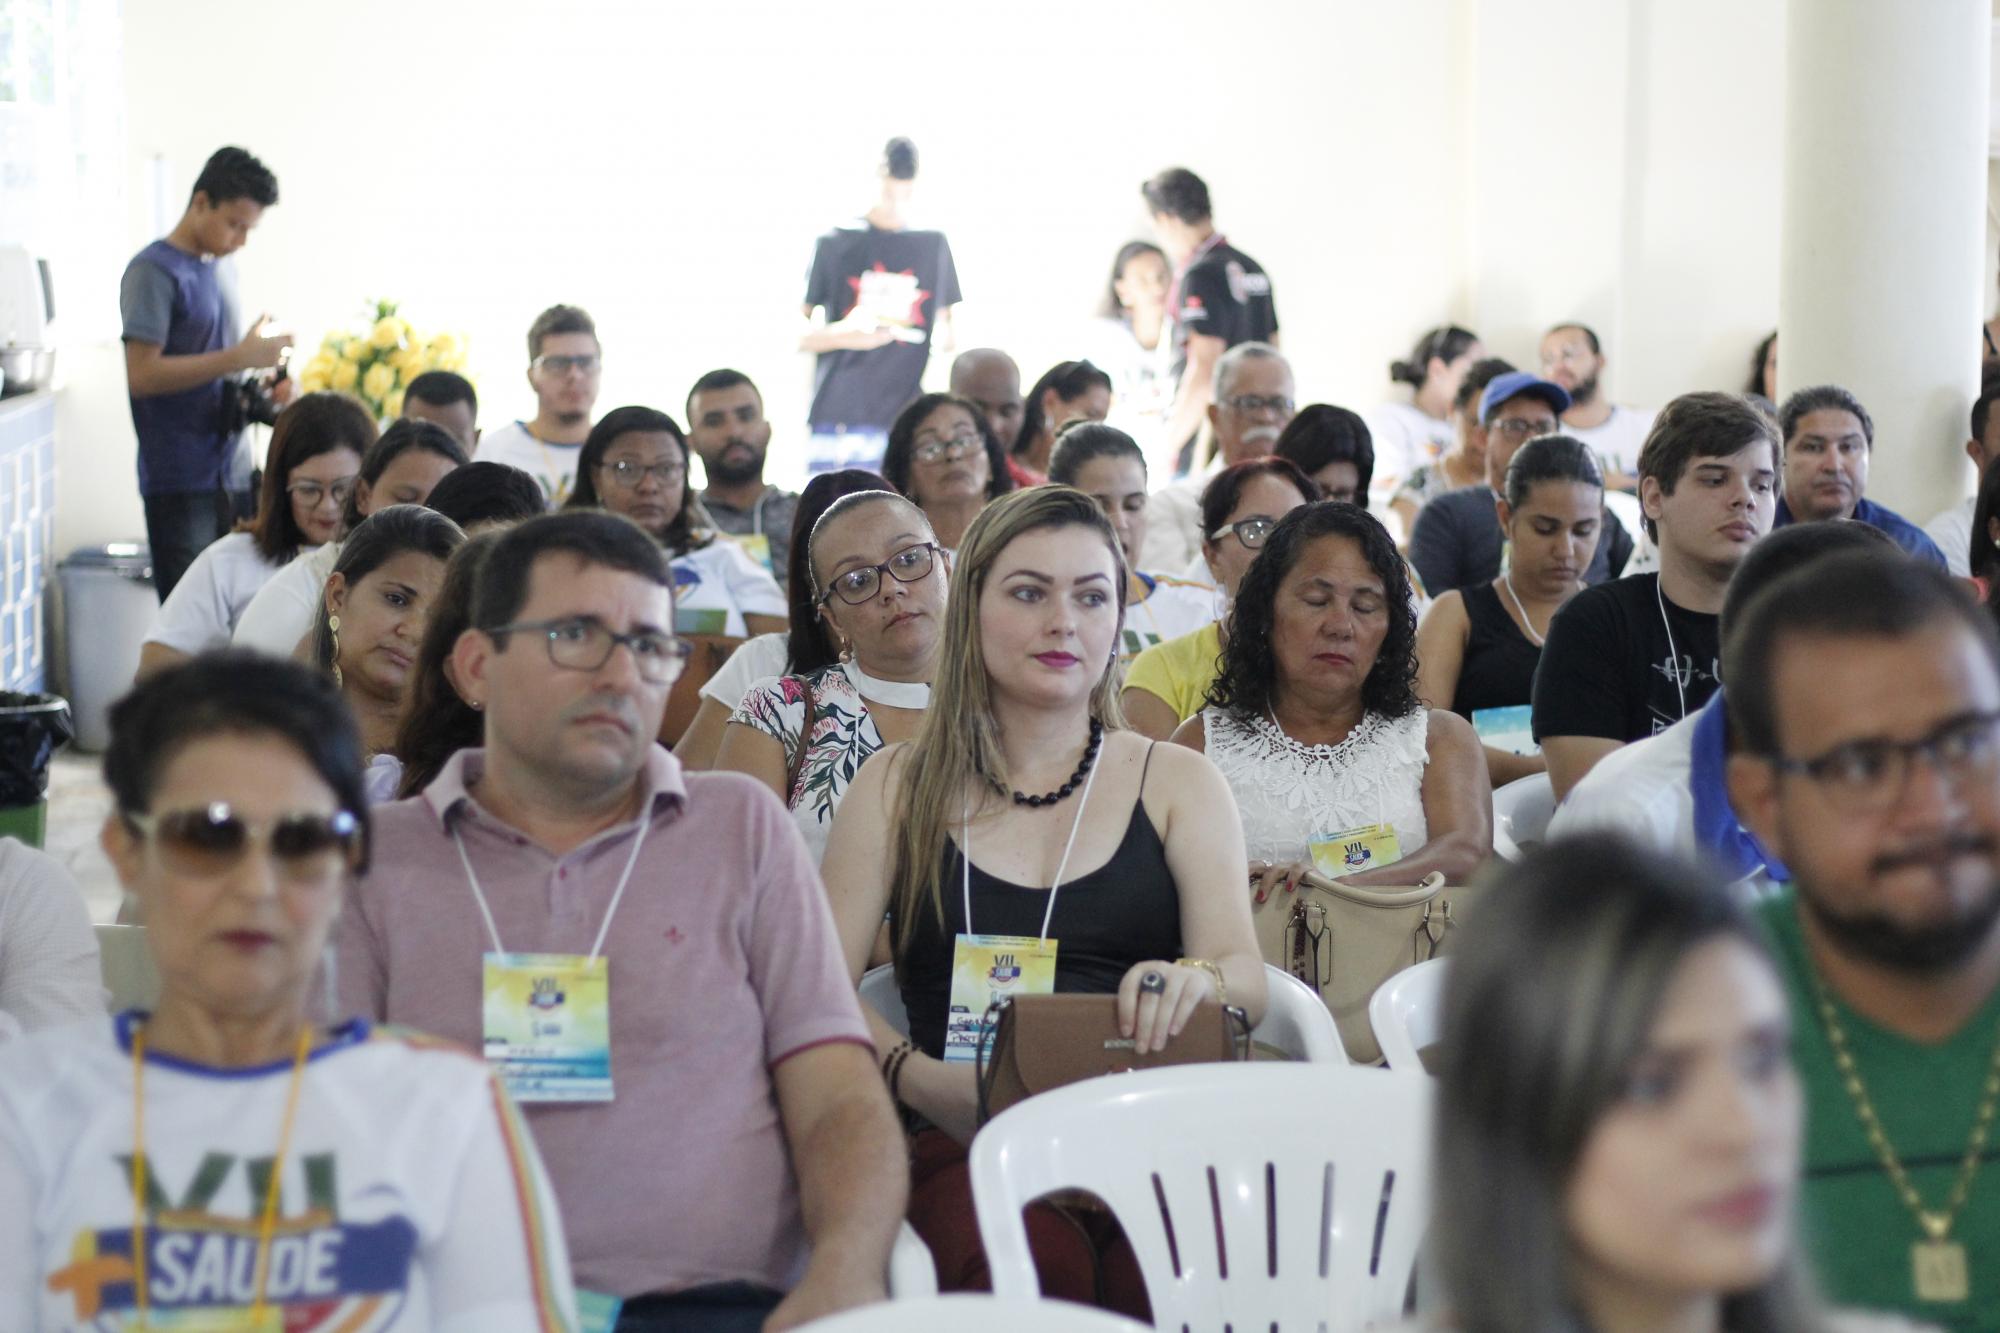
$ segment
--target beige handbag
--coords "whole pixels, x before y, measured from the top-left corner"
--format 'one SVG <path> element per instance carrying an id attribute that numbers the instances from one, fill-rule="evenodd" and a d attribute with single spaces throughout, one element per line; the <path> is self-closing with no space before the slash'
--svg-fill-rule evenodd
<path id="1" fill-rule="evenodd" d="M 1357 1064 L 1376 1064 L 1382 1057 L 1367 1014 L 1371 997 L 1393 974 L 1442 953 L 1479 891 L 1446 884 L 1436 872 L 1414 887 L 1355 887 L 1310 872 L 1293 892 L 1279 891 L 1252 907 L 1256 935 L 1263 959 L 1313 987 L 1332 1014 L 1347 1052 Z"/>

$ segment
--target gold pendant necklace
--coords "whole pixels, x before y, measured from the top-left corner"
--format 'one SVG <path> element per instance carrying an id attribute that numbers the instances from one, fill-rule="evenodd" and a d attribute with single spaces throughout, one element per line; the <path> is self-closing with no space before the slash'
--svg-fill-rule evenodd
<path id="1" fill-rule="evenodd" d="M 1819 1016 L 1839 1072 L 1865 1134 L 1898 1197 L 1915 1218 L 1923 1235 L 1911 1247 L 1913 1285 L 1918 1301 L 1946 1303 L 1969 1300 L 1969 1268 L 1964 1244 L 1950 1239 L 1951 1228 L 1967 1201 L 2000 1100 L 2000 1044 L 1996 1044 L 1965 1153 L 1943 1210 L 1927 1209 L 1889 1140 L 1869 1096 L 1827 988 L 1808 962 L 1816 997 Z"/>

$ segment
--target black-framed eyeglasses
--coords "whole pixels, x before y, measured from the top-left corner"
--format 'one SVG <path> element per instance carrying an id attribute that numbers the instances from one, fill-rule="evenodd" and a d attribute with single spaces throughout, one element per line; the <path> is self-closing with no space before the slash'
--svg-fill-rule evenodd
<path id="1" fill-rule="evenodd" d="M 532 368 L 556 375 L 561 375 L 573 370 L 587 375 L 598 371 L 602 364 L 601 354 L 562 355 L 546 354 L 534 358 Z"/>
<path id="2" fill-rule="evenodd" d="M 309 507 L 316 507 L 329 497 L 338 505 L 344 505 L 359 480 L 356 474 L 326 482 L 311 480 L 296 481 L 287 485 L 286 490 L 292 496 L 307 503 Z"/>
<path id="3" fill-rule="evenodd" d="M 644 629 L 623 633 L 616 632 L 592 615 L 549 620 L 511 623 L 484 631 L 493 638 L 516 633 L 531 633 L 543 636 L 551 662 L 558 668 L 588 672 L 599 670 L 608 662 L 615 648 L 622 644 L 630 650 L 642 679 L 655 684 L 671 683 L 679 678 L 692 651 L 689 643 L 665 631 Z"/>
<path id="4" fill-rule="evenodd" d="M 1259 395 L 1245 394 L 1233 396 L 1226 400 L 1224 405 L 1237 414 L 1247 416 L 1266 411 L 1283 416 L 1288 416 L 1294 411 L 1295 401 L 1289 397 L 1280 395 Z"/>
<path id="5" fill-rule="evenodd" d="M 964 457 L 983 448 L 983 438 L 975 432 L 967 430 L 944 439 L 932 439 L 916 445 L 912 452 L 913 458 L 917 461 L 929 463 L 948 458 L 955 459 Z"/>
<path id="6" fill-rule="evenodd" d="M 1953 718 L 1924 737 L 1908 742 L 1869 738 L 1845 743 L 1813 758 L 1801 759 L 1774 752 L 1765 758 L 1782 772 L 1802 776 L 1818 785 L 1832 803 L 1851 813 L 1871 813 L 1893 806 L 1906 790 L 1915 757 L 1923 756 L 1952 787 L 1962 789 L 1973 783 L 1992 783 L 2000 772 L 2000 712 L 1984 712 Z"/>
<path id="7" fill-rule="evenodd" d="M 1263 547 L 1278 520 L 1270 516 L 1254 515 L 1223 526 L 1210 534 L 1209 541 L 1219 541 L 1233 533 L 1244 547 L 1251 550 L 1257 550 Z"/>
<path id="8" fill-rule="evenodd" d="M 1511 439 L 1523 441 L 1551 433 L 1557 429 L 1557 423 L 1517 418 L 1503 418 L 1493 422 L 1488 429 Z"/>
<path id="9" fill-rule="evenodd" d="M 214 802 L 205 806 L 154 813 L 124 812 L 125 821 L 158 849 L 163 863 L 175 873 L 210 879 L 232 871 L 255 845 L 261 845 L 286 877 L 296 879 L 318 878 L 342 862 L 351 866 L 357 861 L 361 846 L 360 821 L 350 812 L 293 812 L 255 821 L 236 813 L 228 803 Z"/>
<path id="10" fill-rule="evenodd" d="M 861 605 L 873 599 L 881 588 L 881 577 L 885 573 L 900 583 L 914 583 L 926 577 L 933 569 L 938 544 L 926 541 L 898 551 L 882 564 L 847 570 L 833 580 L 826 591 L 819 596 L 816 604 L 823 605 L 836 595 L 847 605 Z"/>
<path id="11" fill-rule="evenodd" d="M 636 490 L 646 477 L 655 477 L 668 487 L 680 484 L 686 477 L 685 462 L 677 461 L 649 465 L 626 459 L 621 459 L 602 464 L 613 485 L 621 489 Z"/>

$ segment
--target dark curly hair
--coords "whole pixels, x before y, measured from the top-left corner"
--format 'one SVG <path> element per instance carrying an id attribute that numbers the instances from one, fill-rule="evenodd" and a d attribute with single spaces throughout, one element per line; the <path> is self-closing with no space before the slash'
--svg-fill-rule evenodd
<path id="1" fill-rule="evenodd" d="M 1347 502 L 1319 501 L 1294 509 L 1277 523 L 1238 588 L 1217 678 L 1208 691 L 1206 703 L 1242 716 L 1262 715 L 1274 704 L 1278 668 L 1270 648 L 1277 592 L 1312 540 L 1337 535 L 1354 541 L 1383 584 L 1389 624 L 1386 637 L 1361 687 L 1364 709 L 1392 718 L 1404 717 L 1423 706 L 1416 693 L 1416 620 L 1407 568 L 1386 528 L 1368 512 Z"/>
<path id="2" fill-rule="evenodd" d="M 989 467 L 987 498 L 991 500 L 1014 489 L 1013 477 L 1007 466 L 1006 448 L 995 434 L 984 412 L 968 399 L 945 391 L 921 395 L 901 410 L 891 428 L 886 444 L 881 473 L 896 491 L 914 500 L 911 490 L 916 431 L 931 414 L 946 405 L 956 406 L 968 414 L 981 438 Z"/>

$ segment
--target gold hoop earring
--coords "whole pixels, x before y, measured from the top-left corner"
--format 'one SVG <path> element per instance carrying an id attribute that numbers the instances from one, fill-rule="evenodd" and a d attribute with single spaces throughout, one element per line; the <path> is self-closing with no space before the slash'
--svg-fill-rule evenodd
<path id="1" fill-rule="evenodd" d="M 343 677 L 339 662 L 340 649 L 338 635 L 340 628 L 340 619 L 338 615 L 332 615 L 328 617 L 327 626 L 331 643 L 331 667 L 333 679 L 337 688 L 343 687 Z"/>

